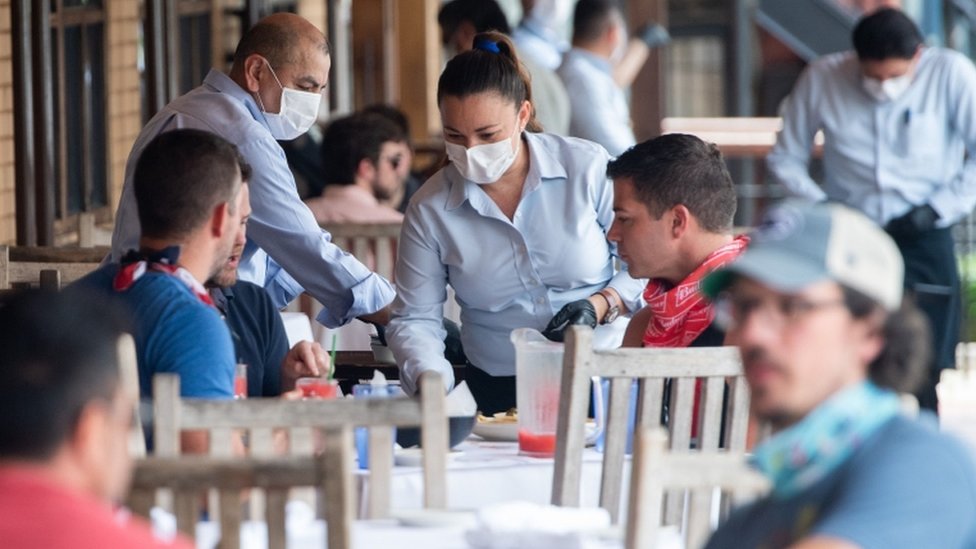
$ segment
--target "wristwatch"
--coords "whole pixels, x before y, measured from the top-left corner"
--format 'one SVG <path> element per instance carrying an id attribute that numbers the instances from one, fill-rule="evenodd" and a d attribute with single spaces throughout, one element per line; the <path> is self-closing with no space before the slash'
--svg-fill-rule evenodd
<path id="1" fill-rule="evenodd" d="M 606 313 L 599 323 L 602 325 L 612 323 L 620 315 L 620 304 L 614 293 L 605 288 L 597 292 L 597 293 L 605 298 L 609 306 L 609 307 Z"/>

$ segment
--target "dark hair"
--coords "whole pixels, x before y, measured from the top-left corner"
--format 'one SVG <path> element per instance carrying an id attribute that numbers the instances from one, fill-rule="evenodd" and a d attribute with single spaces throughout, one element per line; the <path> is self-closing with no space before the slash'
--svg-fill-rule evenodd
<path id="1" fill-rule="evenodd" d="M 905 296 L 899 310 L 886 316 L 882 330 L 884 342 L 881 352 L 868 366 L 868 376 L 878 386 L 888 388 L 898 392 L 914 392 L 927 377 L 931 358 L 931 335 L 927 321 L 910 296 Z M 886 314 L 880 304 L 860 292 L 841 285 L 846 307 L 855 319 L 863 319 L 875 314 Z"/>
<path id="2" fill-rule="evenodd" d="M 710 232 L 723 233 L 731 231 L 737 204 L 735 187 L 718 147 L 689 134 L 667 134 L 635 145 L 607 164 L 607 176 L 614 179 L 629 178 L 633 183 L 637 196 L 658 220 L 665 211 L 679 204 L 686 206 L 702 228 Z"/>
<path id="3" fill-rule="evenodd" d="M 494 30 L 507 35 L 511 34 L 509 23 L 504 13 L 495 0 L 452 0 L 443 5 L 438 14 L 438 22 L 442 32 L 442 43 L 446 45 L 459 26 L 466 21 L 471 23 L 477 33 Z"/>
<path id="4" fill-rule="evenodd" d="M 324 132 L 321 147 L 323 166 L 323 180 L 326 185 L 334 184 L 345 185 L 353 184 L 358 166 L 363 159 L 368 159 L 375 165 L 379 163 L 382 145 L 387 142 L 405 142 L 406 137 L 398 126 L 382 115 L 371 113 L 357 113 L 331 122 Z"/>
<path id="5" fill-rule="evenodd" d="M 88 403 L 95 400 L 111 401 L 119 385 L 117 340 L 125 324 L 117 308 L 105 301 L 83 291 L 53 292 L 25 291 L 5 302 L 0 311 L 0 415 L 0 460 L 15 459 L 43 461 L 52 457 L 61 445 L 72 436 L 81 412 Z"/>
<path id="6" fill-rule="evenodd" d="M 304 39 L 302 34 L 296 32 L 293 28 L 273 20 L 264 19 L 260 21 L 244 33 L 234 52 L 233 65 L 243 68 L 243 64 L 250 55 L 257 54 L 263 56 L 275 70 L 284 65 L 294 64 L 297 60 L 300 48 L 300 41 Z M 328 42 L 323 35 L 320 44 L 316 44 L 323 53 L 329 54 Z"/>
<path id="7" fill-rule="evenodd" d="M 611 0 L 579 0 L 575 7 L 573 21 L 573 32 L 572 37 L 573 43 L 584 43 L 596 40 L 603 36 L 614 23 L 614 15 L 620 13 L 620 8 L 618 2 Z"/>
<path id="8" fill-rule="evenodd" d="M 231 213 L 237 207 L 233 200 L 240 188 L 241 159 L 236 147 L 216 134 L 194 129 L 178 129 L 157 135 L 142 151 L 136 164 L 133 181 L 142 234 L 147 237 L 171 239 L 182 239 L 203 225 L 209 218 L 214 208 L 223 203 L 229 203 Z"/>
<path id="9" fill-rule="evenodd" d="M 889 59 L 911 59 L 925 40 L 920 31 L 913 21 L 900 10 L 891 8 L 882 8 L 862 18 L 855 27 L 852 36 L 853 45 L 860 60 L 870 60 L 881 61 Z"/>
<path id="10" fill-rule="evenodd" d="M 405 137 L 409 140 L 410 130 L 409 120 L 403 111 L 392 105 L 381 103 L 377 103 L 365 107 L 360 112 L 366 114 L 376 114 L 384 117 L 398 126 L 401 130 Z"/>
<path id="11" fill-rule="evenodd" d="M 515 104 L 516 108 L 520 107 L 523 101 L 532 101 L 530 78 L 526 69 L 519 59 L 512 42 L 505 36 L 496 32 L 484 32 L 476 35 L 474 41 L 474 49 L 458 54 L 448 62 L 438 81 L 437 100 L 439 105 L 448 96 L 461 98 L 480 93 L 496 93 Z M 533 105 L 527 130 L 535 132 L 542 130 L 541 125 L 535 120 L 535 109 Z"/>

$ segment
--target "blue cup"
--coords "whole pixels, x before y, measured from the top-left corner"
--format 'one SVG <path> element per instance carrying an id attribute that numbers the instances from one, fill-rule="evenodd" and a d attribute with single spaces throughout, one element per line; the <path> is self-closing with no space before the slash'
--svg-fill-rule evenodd
<path id="1" fill-rule="evenodd" d="M 358 384 L 353 387 L 352 393 L 354 398 L 391 398 L 405 395 L 398 385 L 384 385 Z M 368 469 L 369 442 L 368 429 L 364 427 L 359 427 L 355 429 L 354 436 L 356 444 L 358 460 L 360 469 Z M 392 435 L 394 442 L 396 438 L 396 430 L 394 427 Z M 393 451 L 393 446 L 391 445 L 391 454 Z"/>
<path id="2" fill-rule="evenodd" d="M 596 411 L 598 418 L 604 418 L 602 421 L 598 419 L 598 423 L 601 428 L 599 431 L 595 445 L 598 452 L 604 452 L 605 446 L 605 420 L 607 412 L 606 406 L 609 404 L 609 380 L 600 378 L 593 378 L 594 406 L 601 406 L 602 409 Z M 628 409 L 626 454 L 630 455 L 633 451 L 633 442 L 636 419 L 636 412 L 638 385 L 638 381 L 634 380 L 631 386 L 629 397 Z M 599 387 L 600 395 L 596 394 Z"/>

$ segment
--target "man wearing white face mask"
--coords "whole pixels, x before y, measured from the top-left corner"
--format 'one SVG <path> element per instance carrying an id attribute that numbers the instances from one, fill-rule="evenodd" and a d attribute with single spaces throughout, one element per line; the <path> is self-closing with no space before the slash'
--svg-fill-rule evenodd
<path id="1" fill-rule="evenodd" d="M 126 177 L 113 236 L 112 256 L 115 260 L 137 244 L 140 232 L 131 181 L 135 162 L 144 146 L 158 134 L 178 128 L 196 128 L 214 132 L 236 145 L 253 170 L 250 187 L 253 210 L 249 223 L 246 245 L 240 261 L 239 278 L 265 287 L 276 306 L 283 307 L 305 289 L 325 306 L 317 320 L 328 327 L 338 327 L 356 318 L 385 324 L 394 292 L 390 283 L 332 244 L 298 194 L 295 181 L 278 140 L 291 140 L 305 133 L 316 121 L 331 62 L 326 37 L 308 21 L 294 14 L 278 13 L 262 19 L 240 39 L 229 76 L 212 69 L 202 85 L 170 103 L 150 120 L 134 144 L 126 169 Z"/>
<path id="2" fill-rule="evenodd" d="M 906 261 L 905 287 L 915 294 L 933 329 L 934 358 L 929 383 L 917 395 L 923 407 L 935 409 L 937 403 L 934 388 L 941 368 L 952 367 L 960 317 L 959 283 L 950 227 L 969 213 L 976 202 L 976 69 L 963 55 L 949 50 L 924 47 L 921 34 L 913 22 L 899 10 L 886 8 L 862 18 L 853 31 L 854 51 L 830 55 L 811 64 L 797 84 L 785 106 L 783 128 L 766 163 L 772 175 L 793 194 L 815 200 L 832 200 L 857 208 L 887 230 L 897 243 Z M 816 131 L 824 130 L 824 181 L 818 186 L 807 171 Z"/>

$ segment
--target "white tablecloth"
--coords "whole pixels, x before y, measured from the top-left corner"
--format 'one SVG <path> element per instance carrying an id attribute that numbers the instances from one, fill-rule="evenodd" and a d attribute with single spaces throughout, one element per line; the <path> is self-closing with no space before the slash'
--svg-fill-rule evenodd
<path id="1" fill-rule="evenodd" d="M 517 442 L 487 442 L 473 437 L 460 444 L 449 458 L 447 476 L 448 507 L 452 509 L 474 509 L 497 503 L 519 500 L 540 504 L 550 504 L 552 487 L 553 459 L 535 458 L 518 455 Z M 391 509 L 413 509 L 422 507 L 423 483 L 420 467 L 394 467 L 391 483 Z M 602 455 L 591 448 L 584 450 L 581 484 L 581 506 L 598 506 Z M 625 516 L 630 465 L 629 458 L 625 463 L 621 516 Z M 358 478 L 361 501 L 365 503 L 369 478 L 368 473 L 360 472 Z"/>

